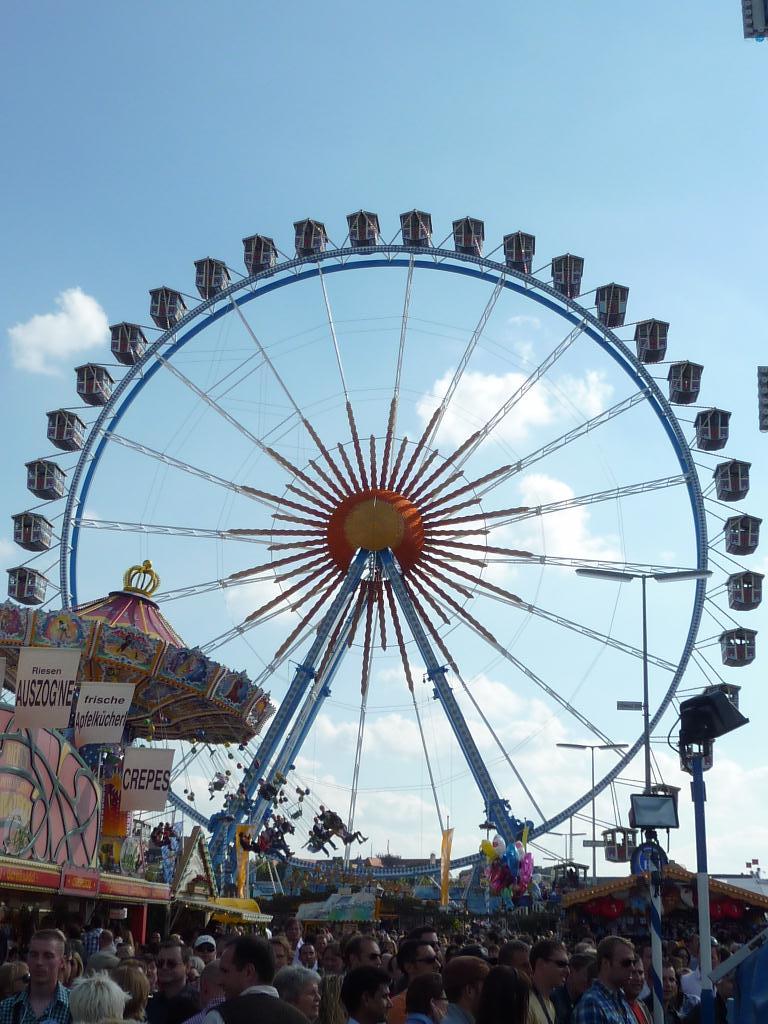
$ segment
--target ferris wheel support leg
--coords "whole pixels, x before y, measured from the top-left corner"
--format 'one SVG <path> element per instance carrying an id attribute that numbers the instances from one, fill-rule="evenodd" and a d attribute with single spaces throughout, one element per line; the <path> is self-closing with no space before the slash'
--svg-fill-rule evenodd
<path id="1" fill-rule="evenodd" d="M 294 678 L 257 751 L 254 760 L 245 771 L 242 782 L 244 795 L 236 799 L 228 810 L 229 821 L 223 819 L 218 822 L 210 841 L 209 850 L 214 870 L 218 870 L 224 860 L 226 849 L 234 841 L 236 824 L 250 814 L 250 805 L 262 777 L 270 783 L 273 779 L 277 768 L 267 769 L 267 765 L 272 761 L 281 739 L 298 708 L 304 694 L 315 675 L 315 668 L 332 631 L 362 576 L 369 558 L 369 552 L 361 548 L 351 563 L 345 579 L 321 622 L 317 635 L 302 664 L 297 667 Z"/>
<path id="2" fill-rule="evenodd" d="M 441 703 L 470 770 L 485 802 L 487 816 L 494 822 L 499 833 L 509 845 L 519 839 L 526 823 L 514 817 L 510 812 L 508 802 L 499 795 L 487 770 L 448 682 L 446 667 L 440 664 L 435 655 L 416 611 L 401 578 L 401 574 L 391 550 L 381 551 L 379 556 L 384 573 L 388 579 L 416 644 L 427 668 L 427 675 L 433 685 L 435 696 Z"/>
<path id="3" fill-rule="evenodd" d="M 335 643 L 327 670 L 321 677 L 315 677 L 313 684 L 306 696 L 305 701 L 281 750 L 275 760 L 271 775 L 279 773 L 285 775 L 290 771 L 299 752 L 325 700 L 331 693 L 331 684 L 348 649 L 348 641 L 354 629 L 357 617 L 356 608 L 353 606 Z M 250 819 L 256 823 L 255 835 L 266 821 L 272 806 L 271 802 L 260 798 L 255 804 Z"/>

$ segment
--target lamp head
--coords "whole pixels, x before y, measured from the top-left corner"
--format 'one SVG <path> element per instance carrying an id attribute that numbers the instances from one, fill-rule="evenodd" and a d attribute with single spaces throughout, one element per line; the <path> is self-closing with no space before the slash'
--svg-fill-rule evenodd
<path id="1" fill-rule="evenodd" d="M 747 724 L 749 720 L 744 716 L 739 711 L 721 690 L 698 695 L 680 703 L 680 745 L 703 744 Z"/>

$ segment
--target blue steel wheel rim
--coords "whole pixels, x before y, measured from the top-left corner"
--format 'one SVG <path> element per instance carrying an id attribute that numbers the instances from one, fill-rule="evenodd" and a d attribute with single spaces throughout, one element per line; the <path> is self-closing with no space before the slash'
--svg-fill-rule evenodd
<path id="1" fill-rule="evenodd" d="M 287 261 L 237 282 L 208 300 L 203 300 L 149 346 L 141 359 L 131 366 L 115 388 L 89 432 L 74 471 L 63 515 L 59 567 L 63 608 L 77 605 L 77 562 L 80 528 L 74 521 L 85 502 L 111 432 L 162 364 L 153 357 L 171 341 L 162 358 L 170 359 L 194 337 L 234 309 L 272 291 L 320 276 L 320 264 L 338 261 L 322 268 L 323 276 L 344 271 L 390 267 L 407 268 L 412 256 L 414 268 L 455 273 L 496 285 L 501 276 L 503 287 L 526 297 L 552 311 L 572 325 L 584 324 L 584 333 L 617 363 L 638 390 L 643 391 L 669 440 L 684 475 L 693 517 L 696 545 L 696 568 L 704 572 L 708 564 L 708 543 L 704 501 L 696 468 L 687 442 L 671 406 L 652 377 L 624 343 L 585 308 L 534 277 L 485 258 L 444 249 L 397 245 L 379 245 L 338 250 L 334 249 Z M 690 661 L 701 621 L 706 591 L 706 579 L 698 579 L 687 633 L 679 663 L 665 695 L 649 721 L 652 732 L 671 704 Z M 577 800 L 533 829 L 530 836 L 542 836 L 578 813 L 618 777 L 644 745 L 642 734 L 604 777 Z M 454 862 L 458 868 L 476 859 L 464 857 Z M 375 255 L 392 257 L 388 259 L 365 258 Z"/>

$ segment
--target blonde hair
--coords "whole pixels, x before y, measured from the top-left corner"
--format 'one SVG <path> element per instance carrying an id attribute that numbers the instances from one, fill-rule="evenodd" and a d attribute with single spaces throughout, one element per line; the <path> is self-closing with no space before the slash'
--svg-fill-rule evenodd
<path id="1" fill-rule="evenodd" d="M 21 978 L 29 975 L 29 969 L 26 963 L 20 962 L 4 963 L 0 968 L 0 1001 L 14 995 L 13 988 L 16 982 Z"/>
<path id="2" fill-rule="evenodd" d="M 73 1024 L 98 1024 L 106 1018 L 122 1018 L 129 997 L 116 982 L 103 972 L 95 975 L 77 980 L 70 991 L 69 1003 Z"/>
<path id="3" fill-rule="evenodd" d="M 150 993 L 149 981 L 139 965 L 122 964 L 110 970 L 109 975 L 129 997 L 124 1012 L 124 1019 L 140 1021 L 144 1019 L 144 1013 Z"/>

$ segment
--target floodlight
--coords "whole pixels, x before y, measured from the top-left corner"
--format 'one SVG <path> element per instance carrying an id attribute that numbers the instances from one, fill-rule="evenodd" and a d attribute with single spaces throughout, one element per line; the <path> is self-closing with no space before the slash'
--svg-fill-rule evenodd
<path id="1" fill-rule="evenodd" d="M 676 795 L 631 794 L 630 827 L 643 829 L 678 828 L 679 824 Z"/>
<path id="2" fill-rule="evenodd" d="M 748 723 L 748 719 L 740 713 L 722 691 L 698 695 L 681 703 L 680 708 L 680 745 L 702 744 L 715 739 Z"/>

